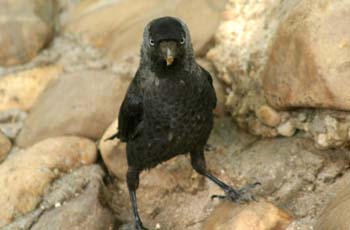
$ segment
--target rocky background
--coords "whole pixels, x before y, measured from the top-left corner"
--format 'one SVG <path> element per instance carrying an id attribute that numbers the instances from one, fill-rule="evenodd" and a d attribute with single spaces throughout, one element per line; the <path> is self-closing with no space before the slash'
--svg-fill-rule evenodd
<path id="1" fill-rule="evenodd" d="M 350 0 L 310 0 L 149 0 L 0 0 L 0 230 L 37 229 L 128 229 L 132 221 L 128 194 L 124 176 L 126 168 L 125 145 L 116 140 L 107 142 L 102 141 L 116 130 L 118 110 L 128 85 L 138 65 L 138 53 L 143 27 L 150 19 L 165 15 L 174 15 L 182 18 L 189 24 L 198 61 L 212 73 L 219 101 L 216 111 L 215 126 L 209 141 L 212 147 L 206 154 L 208 165 L 215 175 L 238 187 L 258 180 L 263 184 L 256 190 L 260 201 L 241 205 L 210 200 L 210 195 L 222 193 L 216 186 L 193 171 L 187 156 L 181 156 L 142 174 L 138 192 L 140 212 L 145 224 L 151 229 L 198 230 L 234 229 L 241 230 L 311 230 L 348 229 L 350 225 L 349 205 L 350 155 L 348 150 L 350 135 L 350 94 L 348 89 L 350 69 Z M 113 174 L 116 178 L 112 181 L 107 174 Z"/>

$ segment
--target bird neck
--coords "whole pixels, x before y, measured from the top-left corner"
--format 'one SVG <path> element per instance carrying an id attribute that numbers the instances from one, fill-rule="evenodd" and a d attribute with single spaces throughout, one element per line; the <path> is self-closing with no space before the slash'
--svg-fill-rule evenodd
<path id="1" fill-rule="evenodd" d="M 158 77 L 166 77 L 171 75 L 175 75 L 183 71 L 184 70 L 183 65 L 180 60 L 177 60 L 173 62 L 172 65 L 167 66 L 164 62 L 153 62 L 151 65 L 151 71 L 155 73 Z"/>

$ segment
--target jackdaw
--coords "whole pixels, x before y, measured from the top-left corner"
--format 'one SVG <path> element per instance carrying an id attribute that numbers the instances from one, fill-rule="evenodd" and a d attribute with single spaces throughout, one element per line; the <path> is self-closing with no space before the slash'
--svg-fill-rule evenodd
<path id="1" fill-rule="evenodd" d="M 225 195 L 215 195 L 211 197 L 231 200 L 235 202 L 246 201 L 254 198 L 246 193 L 260 183 L 255 183 L 238 190 L 233 188 L 220 180 L 208 171 L 205 164 L 204 149 L 213 126 L 213 110 L 216 105 L 216 96 L 211 76 L 205 69 L 197 64 L 195 60 L 189 31 L 186 25 L 182 20 L 172 17 L 163 17 L 152 20 L 145 26 L 141 51 L 141 58 L 139 67 L 129 87 L 120 109 L 119 116 L 118 132 L 108 139 L 118 138 L 122 141 L 127 143 L 127 155 L 128 169 L 126 177 L 131 201 L 135 226 L 137 230 L 146 229 L 143 225 L 138 213 L 136 193 L 139 183 L 139 175 L 143 170 L 151 168 L 178 155 L 189 153 L 192 167 L 200 174 L 205 176 L 223 189 Z"/>

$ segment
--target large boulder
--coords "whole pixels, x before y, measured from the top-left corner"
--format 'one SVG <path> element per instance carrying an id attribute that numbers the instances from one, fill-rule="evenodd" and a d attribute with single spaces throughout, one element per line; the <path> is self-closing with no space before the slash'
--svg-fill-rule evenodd
<path id="1" fill-rule="evenodd" d="M 7 160 L 0 165 L 0 184 L 1 190 L 0 203 L 2 210 L 0 213 L 0 227 L 10 223 L 16 217 L 32 211 L 39 203 L 43 194 L 53 180 L 59 177 L 62 172 L 67 172 L 75 168 L 95 162 L 97 155 L 95 144 L 91 140 L 75 137 L 59 137 L 45 140 L 25 150 L 18 151 L 10 155 Z"/>
<path id="2" fill-rule="evenodd" d="M 78 230 L 82 229 L 87 230 L 97 230 L 116 229 L 119 225 L 112 212 L 108 208 L 104 206 L 106 204 L 101 203 L 102 182 L 101 178 L 96 178 L 87 184 L 85 189 L 82 193 L 63 204 L 57 203 L 56 208 L 49 210 L 43 214 L 37 222 L 30 228 L 33 230 L 46 230 L 49 225 L 51 230 L 60 230 L 65 229 Z"/>
<path id="3" fill-rule="evenodd" d="M 305 0 L 289 11 L 287 18 L 280 23 L 275 39 L 273 43 L 267 64 L 263 82 L 265 95 L 269 103 L 276 108 L 283 109 L 297 107 L 330 108 L 331 109 L 350 110 L 350 92 L 347 87 L 350 83 L 349 75 L 350 73 L 350 2 L 346 0 L 335 1 L 327 0 L 317 1 Z"/>
<path id="4" fill-rule="evenodd" d="M 166 0 L 152 0 L 148 1 L 140 0 L 131 1 L 125 0 L 99 0 L 97 1 L 82 1 L 74 7 L 63 18 L 62 23 L 64 32 L 69 33 L 80 34 L 97 47 L 103 48 L 108 54 L 117 60 L 128 54 L 138 52 L 142 38 L 144 26 L 152 19 L 157 17 L 169 15 L 179 17 L 186 21 L 192 34 L 192 41 L 196 51 L 202 51 L 213 36 L 217 28 L 221 16 L 221 12 L 224 8 L 226 0 L 212 0 L 206 1 L 196 0 L 190 1 L 182 0 L 178 1 Z"/>
<path id="5" fill-rule="evenodd" d="M 347 145 L 350 139 L 348 132 L 350 115 L 342 111 L 350 110 L 350 95 L 347 89 L 349 70 L 348 65 L 350 59 L 349 44 L 350 2 L 345 0 L 338 1 L 324 0 L 319 1 L 305 0 L 284 0 L 241 1 L 231 0 L 223 14 L 223 20 L 215 36 L 216 40 L 214 48 L 208 52 L 207 58 L 212 61 L 218 72 L 217 77 L 227 85 L 226 106 L 239 126 L 247 130 L 252 134 L 265 137 L 286 136 L 293 136 L 299 130 L 306 132 L 305 136 L 312 137 L 319 148 L 329 148 Z M 338 111 L 324 110 L 326 109 L 335 109 Z"/>
<path id="6" fill-rule="evenodd" d="M 40 203 L 34 210 L 17 218 L 12 222 L 1 229 L 3 230 L 34 229 L 47 229 L 48 226 L 53 229 L 115 229 L 119 223 L 113 216 L 106 205 L 107 200 L 105 200 L 103 195 L 106 188 L 103 184 L 103 177 L 106 175 L 99 165 L 94 164 L 81 167 L 66 174 L 52 182 L 51 186 L 45 192 Z"/>
<path id="7" fill-rule="evenodd" d="M 27 62 L 37 55 L 40 50 L 51 40 L 53 33 L 56 13 L 57 1 L 53 0 L 2 0 L 0 3 L 0 31 L 2 35 L 0 38 L 0 66 L 10 66 Z"/>
<path id="8" fill-rule="evenodd" d="M 123 76 L 117 76 L 111 73 L 103 71 L 85 71 L 83 72 L 62 75 L 56 82 L 52 84 L 41 94 L 28 117 L 16 141 L 19 146 L 29 146 L 48 137 L 67 135 L 74 135 L 97 139 L 101 137 L 104 131 L 117 115 L 119 107 L 126 91 L 130 78 Z"/>

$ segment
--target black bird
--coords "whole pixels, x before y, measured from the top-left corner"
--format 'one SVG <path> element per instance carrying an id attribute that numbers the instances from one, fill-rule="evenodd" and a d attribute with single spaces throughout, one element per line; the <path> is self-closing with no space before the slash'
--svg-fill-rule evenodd
<path id="1" fill-rule="evenodd" d="M 189 31 L 186 25 L 179 19 L 171 17 L 164 17 L 152 20 L 144 30 L 140 64 L 135 76 L 129 87 L 120 109 L 119 116 L 118 132 L 109 139 L 118 138 L 122 141 L 127 143 L 127 153 L 128 169 L 126 177 L 131 201 L 136 230 L 145 229 L 138 214 L 136 193 L 139 183 L 139 175 L 141 171 L 152 168 L 161 163 L 181 154 L 190 153 L 192 167 L 199 173 L 205 176 L 223 189 L 226 195 L 211 196 L 223 199 L 227 199 L 237 202 L 250 200 L 254 197 L 243 194 L 248 190 L 255 187 L 258 183 L 253 184 L 239 190 L 234 189 L 211 174 L 206 168 L 204 153 L 205 146 L 213 126 L 213 110 L 216 105 L 216 95 L 213 87 L 211 75 L 203 68 L 197 64 L 195 60 Z"/>

